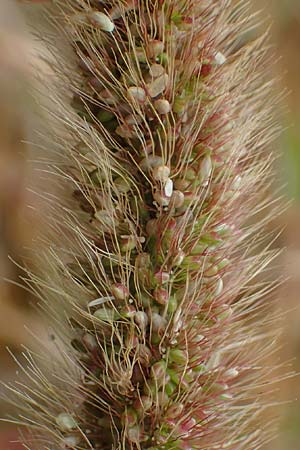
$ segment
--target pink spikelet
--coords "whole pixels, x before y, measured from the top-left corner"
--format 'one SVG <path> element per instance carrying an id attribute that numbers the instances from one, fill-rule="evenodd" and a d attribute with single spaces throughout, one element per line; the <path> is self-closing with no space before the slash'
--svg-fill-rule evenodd
<path id="1" fill-rule="evenodd" d="M 260 449 L 273 433 L 263 417 L 268 406 L 267 392 L 271 385 L 271 371 L 266 362 L 273 347 L 268 328 L 273 317 L 269 299 L 273 284 L 264 279 L 265 268 L 275 254 L 264 245 L 263 225 L 267 224 L 272 156 L 269 145 L 277 131 L 272 114 L 275 100 L 267 74 L 272 58 L 268 53 L 265 35 L 243 45 L 246 33 L 254 27 L 256 18 L 249 13 L 247 1 L 213 0 L 54 0 L 57 11 L 49 10 L 63 38 L 71 44 L 75 61 L 67 62 L 57 50 L 56 76 L 66 96 L 51 91 L 53 113 L 65 130 L 50 130 L 56 161 L 55 167 L 58 195 L 49 199 L 50 207 L 48 246 L 41 255 L 47 266 L 40 277 L 32 275 L 32 284 L 52 322 L 58 355 L 45 365 L 45 354 L 37 358 L 28 352 L 24 370 L 32 381 L 18 391 L 20 420 L 30 430 L 27 449 L 120 450 L 167 450 Z M 272 216 L 278 213 L 278 205 L 273 202 Z"/>

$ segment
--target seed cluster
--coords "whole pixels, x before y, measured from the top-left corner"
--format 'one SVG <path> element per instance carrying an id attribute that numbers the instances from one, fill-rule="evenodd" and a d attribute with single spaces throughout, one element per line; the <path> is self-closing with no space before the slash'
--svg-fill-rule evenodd
<path id="1" fill-rule="evenodd" d="M 258 435 L 247 419 L 257 410 L 244 388 L 253 378 L 249 346 L 240 337 L 247 332 L 251 342 L 248 315 L 258 297 L 247 293 L 246 285 L 261 263 L 259 255 L 255 257 L 247 251 L 251 232 L 243 226 L 245 221 L 260 208 L 258 193 L 264 185 L 268 163 L 263 157 L 265 146 L 272 135 L 261 75 L 266 57 L 261 43 L 252 43 L 252 53 L 235 50 L 236 36 L 247 23 L 243 3 L 234 9 L 229 1 L 164 0 L 64 1 L 57 0 L 63 11 L 67 33 L 76 52 L 80 83 L 70 83 L 73 93 L 72 108 L 77 114 L 74 145 L 69 149 L 72 162 L 66 171 L 76 187 L 72 192 L 78 206 L 76 227 L 70 227 L 83 250 L 65 268 L 74 286 L 74 298 L 85 288 L 89 297 L 84 305 L 81 298 L 70 317 L 74 334 L 72 345 L 81 368 L 80 390 L 82 397 L 71 411 L 54 407 L 55 429 L 61 446 L 71 449 L 145 449 L 186 450 L 228 448 L 233 449 L 257 449 Z M 244 419 L 237 413 L 243 403 Z M 253 72 L 253 62 L 260 68 Z"/>

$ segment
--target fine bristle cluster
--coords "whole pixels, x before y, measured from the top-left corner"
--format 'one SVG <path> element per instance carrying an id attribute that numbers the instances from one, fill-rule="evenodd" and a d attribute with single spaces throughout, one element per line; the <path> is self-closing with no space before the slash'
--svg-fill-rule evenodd
<path id="1" fill-rule="evenodd" d="M 41 276 L 32 275 L 32 285 L 52 321 L 57 356 L 51 367 L 36 363 L 35 355 L 27 354 L 23 368 L 32 381 L 20 389 L 19 420 L 32 431 L 27 449 L 168 450 L 259 449 L 270 439 L 269 427 L 258 419 L 268 406 L 267 392 L 272 376 L 267 364 L 274 340 L 269 335 L 269 325 L 273 318 L 269 298 L 273 286 L 269 276 L 262 275 L 275 252 L 266 248 L 263 227 L 271 216 L 267 209 L 272 202 L 272 218 L 279 209 L 270 197 L 272 155 L 269 146 L 277 130 L 272 117 L 273 100 L 267 75 L 271 60 L 264 35 L 250 42 L 248 38 L 255 25 L 255 17 L 249 13 L 247 1 L 213 0 L 54 0 L 57 9 L 53 17 L 73 49 L 76 61 L 64 63 L 58 54 L 55 74 L 66 95 L 50 106 L 66 132 L 51 136 L 60 161 L 54 166 L 58 183 L 64 186 L 64 198 L 51 197 L 48 245 L 43 248 L 44 269 Z"/>

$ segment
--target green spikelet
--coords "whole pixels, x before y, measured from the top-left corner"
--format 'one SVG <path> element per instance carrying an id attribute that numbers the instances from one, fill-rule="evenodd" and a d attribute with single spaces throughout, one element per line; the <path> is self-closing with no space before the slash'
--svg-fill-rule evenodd
<path id="1" fill-rule="evenodd" d="M 256 420 L 266 407 L 266 399 L 255 386 L 270 383 L 269 370 L 264 361 L 269 354 L 271 341 L 267 336 L 269 284 L 251 282 L 273 257 L 273 252 L 262 249 L 261 228 L 269 218 L 260 216 L 270 201 L 266 196 L 270 181 L 270 153 L 268 146 L 275 132 L 271 111 L 274 103 L 265 74 L 270 63 L 264 36 L 241 47 L 244 34 L 254 25 L 245 0 L 234 6 L 230 0 L 114 0 L 110 1 L 72 0 L 54 0 L 64 38 L 71 43 L 76 59 L 75 67 L 63 61 L 59 54 L 56 72 L 68 98 L 72 97 L 71 106 L 59 98 L 55 112 L 65 129 L 64 138 L 57 129 L 51 136 L 61 157 L 56 169 L 60 200 L 54 200 L 49 250 L 41 256 L 48 264 L 41 279 L 33 276 L 33 284 L 53 321 L 54 334 L 59 354 L 51 369 L 38 369 L 42 364 L 29 355 L 27 372 L 33 383 L 20 390 L 20 420 L 34 433 L 28 449 L 168 450 L 259 449 L 269 438 L 269 427 L 258 431 Z M 277 214 L 276 203 L 271 214 Z"/>

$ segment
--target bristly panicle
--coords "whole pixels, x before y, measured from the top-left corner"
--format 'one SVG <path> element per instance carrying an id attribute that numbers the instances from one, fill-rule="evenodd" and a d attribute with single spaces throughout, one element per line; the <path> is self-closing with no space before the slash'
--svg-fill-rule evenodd
<path id="1" fill-rule="evenodd" d="M 76 70 L 57 56 L 56 73 L 71 100 L 71 106 L 61 100 L 54 112 L 66 129 L 66 139 L 52 137 L 62 157 L 55 171 L 66 188 L 65 199 L 52 200 L 53 212 L 49 250 L 42 254 L 48 265 L 43 278 L 33 277 L 33 287 L 43 300 L 44 307 L 52 316 L 59 355 L 50 375 L 37 368 L 29 354 L 27 373 L 34 383 L 18 393 L 23 403 L 19 407 L 21 420 L 33 433 L 29 448 L 47 449 L 106 450 L 166 450 L 259 449 L 271 436 L 266 423 L 257 428 L 257 418 L 268 406 L 266 391 L 271 383 L 270 370 L 265 363 L 272 349 L 268 326 L 273 317 L 268 300 L 274 285 L 256 279 L 275 254 L 264 246 L 265 235 L 261 230 L 269 218 L 268 208 L 272 155 L 268 147 L 277 131 L 272 115 L 275 98 L 270 93 L 271 82 L 265 78 L 272 60 L 267 49 L 265 35 L 244 44 L 245 36 L 255 25 L 255 17 L 248 12 L 248 1 L 212 0 L 54 0 L 59 12 L 55 16 L 76 56 Z M 274 201 L 272 217 L 279 211 Z"/>

